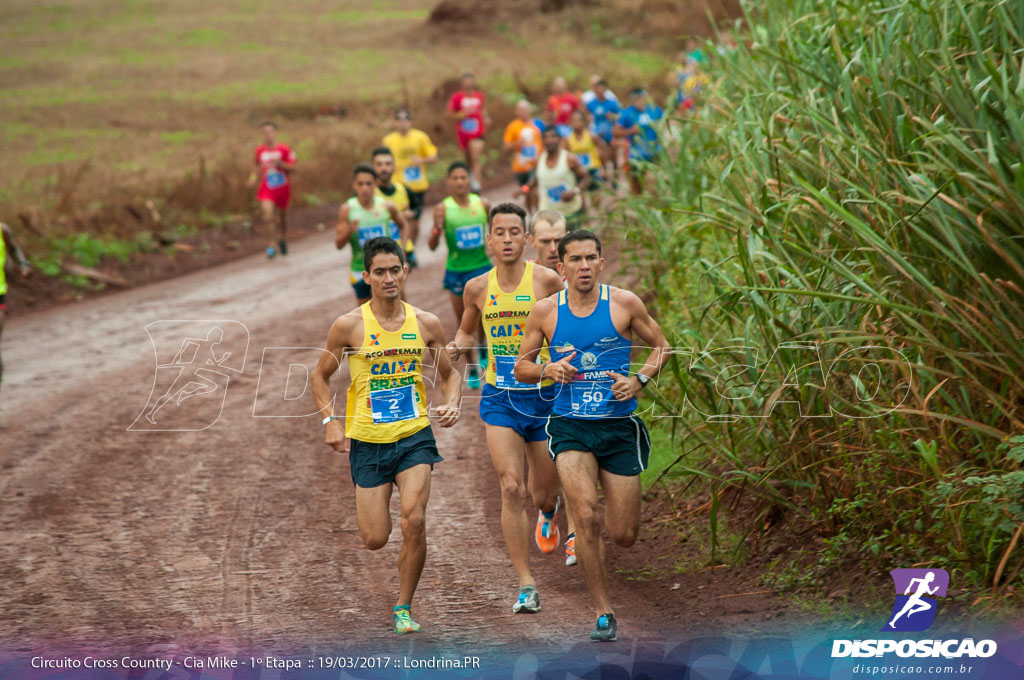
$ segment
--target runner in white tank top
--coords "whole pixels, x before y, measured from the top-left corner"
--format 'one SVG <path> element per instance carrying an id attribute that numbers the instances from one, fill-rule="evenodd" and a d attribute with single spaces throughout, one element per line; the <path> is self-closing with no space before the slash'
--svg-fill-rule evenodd
<path id="1" fill-rule="evenodd" d="M 572 154 L 561 148 L 561 139 L 554 128 L 550 127 L 543 134 L 545 150 L 538 162 L 533 183 L 538 195 L 538 206 L 540 210 L 558 210 L 564 214 L 570 230 L 578 226 L 583 216 L 583 205 L 582 192 L 586 191 L 592 179 L 577 158 Z M 555 158 L 553 166 L 548 161 Z"/>

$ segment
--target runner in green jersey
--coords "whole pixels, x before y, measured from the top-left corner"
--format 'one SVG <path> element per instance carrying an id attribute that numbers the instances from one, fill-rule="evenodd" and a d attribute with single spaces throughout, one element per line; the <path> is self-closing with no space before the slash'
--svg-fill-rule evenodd
<path id="1" fill-rule="evenodd" d="M 447 179 L 450 196 L 436 206 L 434 212 L 434 225 L 427 245 L 432 251 L 436 249 L 443 233 L 448 251 L 443 287 L 448 290 L 456 319 L 461 320 L 464 310 L 463 294 L 466 283 L 471 279 L 490 270 L 493 266 L 487 252 L 485 233 L 490 204 L 487 200 L 470 191 L 470 175 L 468 165 L 460 160 L 449 165 Z M 486 353 L 481 332 L 479 339 L 480 348 L 471 350 L 467 359 L 467 385 L 472 389 L 480 388 L 480 368 L 486 368 Z"/>
<path id="2" fill-rule="evenodd" d="M 361 275 L 364 269 L 363 254 L 363 244 L 375 237 L 389 235 L 389 225 L 392 220 L 398 225 L 400 232 L 400 242 L 406 240 L 408 233 L 408 226 L 405 218 L 393 203 L 376 194 L 377 174 L 371 165 L 359 164 L 353 170 L 353 189 L 356 195 L 344 203 L 340 209 L 335 238 L 336 248 L 340 250 L 348 243 L 352 249 L 350 281 L 360 305 L 369 301 L 371 296 L 370 288 L 363 280 Z"/>

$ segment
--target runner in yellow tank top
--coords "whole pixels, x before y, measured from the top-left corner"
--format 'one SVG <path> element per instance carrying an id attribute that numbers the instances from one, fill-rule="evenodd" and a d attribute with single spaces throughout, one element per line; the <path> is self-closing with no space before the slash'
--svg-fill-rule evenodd
<path id="1" fill-rule="evenodd" d="M 364 545 L 373 551 L 386 545 L 392 529 L 389 504 L 394 484 L 400 493 L 403 542 L 398 561 L 400 592 L 392 613 L 395 633 L 418 632 L 421 627 L 411 619 L 410 606 L 426 557 L 425 511 L 430 491 L 430 474 L 434 463 L 441 461 L 428 419 L 431 413 L 422 379 L 424 362 L 440 376 L 444 401 L 434 409 L 439 427 L 451 427 L 459 418 L 461 376 L 453 368 L 445 348 L 444 331 L 437 317 L 400 300 L 408 269 L 401 246 L 389 237 L 376 237 L 364 243 L 364 279 L 371 291 L 371 301 L 337 318 L 329 331 L 326 348 L 312 374 L 312 392 L 326 431 L 326 443 L 339 452 L 348 452 L 356 499 L 357 522 Z M 344 418 L 333 415 L 334 401 L 328 381 L 348 354 L 351 379 Z"/>
<path id="2" fill-rule="evenodd" d="M 552 271 L 525 261 L 523 255 L 526 242 L 525 210 L 516 203 L 501 203 L 489 212 L 486 242 L 498 262 L 494 268 L 469 280 L 464 291 L 464 311 L 455 341 L 449 344 L 450 355 L 455 361 L 462 352 L 474 345 L 478 330 L 483 326 L 490 354 L 486 382 L 481 393 L 480 414 L 485 426 L 489 451 L 500 481 L 502 500 L 501 525 L 507 548 L 519 582 L 519 588 L 513 608 L 513 612 L 535 612 L 540 608 L 539 596 L 529 563 L 530 523 L 525 511 L 526 482 L 529 478 L 529 494 L 540 511 L 534 533 L 538 546 L 545 553 L 553 552 L 560 544 L 556 518 L 559 481 L 547 452 L 544 427 L 554 396 L 554 386 L 523 385 L 514 379 L 513 370 L 526 318 L 537 300 L 553 295 L 562 289 L 561 278 Z"/>
<path id="3" fill-rule="evenodd" d="M 377 174 L 376 194 L 393 203 L 405 219 L 408 226 L 407 238 L 403 245 L 410 268 L 419 267 L 414 250 L 418 235 L 418 222 L 412 209 L 410 192 L 407 186 L 400 181 L 393 181 L 396 168 L 396 159 L 388 146 L 382 146 L 374 149 L 371 156 L 371 163 Z M 391 238 L 399 239 L 401 233 L 399 225 L 393 219 L 389 225 Z"/>

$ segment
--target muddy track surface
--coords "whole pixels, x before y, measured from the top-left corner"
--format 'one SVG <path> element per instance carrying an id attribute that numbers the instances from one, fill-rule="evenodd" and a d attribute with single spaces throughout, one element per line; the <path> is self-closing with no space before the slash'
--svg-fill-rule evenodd
<path id="1" fill-rule="evenodd" d="M 348 281 L 348 250 L 336 252 L 330 231 L 295 241 L 287 258 L 251 257 L 175 279 L 12 320 L 4 333 L 5 374 L 0 432 L 0 644 L 9 651 L 28 651 L 53 643 L 159 652 L 192 649 L 288 651 L 326 649 L 340 644 L 399 650 L 410 643 L 390 633 L 390 608 L 398 586 L 396 562 L 401 535 L 397 525 L 390 544 L 377 552 L 365 551 L 358 536 L 347 457 L 327 448 L 304 381 L 334 318 L 355 304 Z M 516 582 L 499 530 L 500 498 L 472 391 L 466 391 L 462 422 L 452 429 L 434 428 L 444 461 L 435 468 L 428 512 L 428 558 L 413 610 L 424 629 L 417 644 L 480 648 L 565 650 L 583 639 L 593 625 L 591 604 L 578 569 L 564 567 L 562 550 L 548 557 L 530 548 L 544 608 L 532 617 L 511 614 Z M 635 580 L 636 574 L 661 566 L 673 541 L 647 524 L 632 550 L 609 547 L 612 598 L 620 623 L 620 640 L 689 636 L 708 631 L 760 625 L 782 613 L 780 604 L 753 583 L 749 574 L 710 570 Z M 162 406 L 151 424 L 139 415 L 172 385 L 180 369 L 169 366 L 187 336 L 202 340 L 214 325 L 224 331 L 219 367 L 195 353 L 196 385 L 216 384 L 215 390 Z M 420 247 L 421 266 L 410 278 L 406 293 L 413 304 L 438 313 L 450 334 L 456 323 L 441 287 L 443 256 Z M 348 376 L 344 369 L 331 384 L 336 390 Z"/>

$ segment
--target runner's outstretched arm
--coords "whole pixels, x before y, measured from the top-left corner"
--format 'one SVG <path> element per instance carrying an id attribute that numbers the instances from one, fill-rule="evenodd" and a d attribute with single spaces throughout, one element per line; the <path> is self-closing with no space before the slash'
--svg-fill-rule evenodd
<path id="1" fill-rule="evenodd" d="M 319 411 L 321 420 L 334 415 L 335 399 L 331 393 L 329 384 L 331 376 L 337 371 L 346 352 L 351 350 L 349 342 L 353 328 L 362 319 L 350 312 L 336 319 L 329 332 L 326 348 L 321 354 L 311 376 L 311 387 L 314 400 Z M 339 452 L 348 452 L 349 443 L 345 436 L 344 420 L 331 420 L 326 426 L 325 443 Z"/>
<path id="2" fill-rule="evenodd" d="M 630 330 L 653 349 L 645 363 L 636 373 L 642 373 L 649 378 L 654 378 L 660 373 L 670 356 L 668 342 L 658 323 L 651 317 L 644 303 L 636 294 L 626 290 L 620 289 L 614 291 L 614 300 L 625 308 L 630 314 Z M 644 387 L 635 376 L 628 377 L 609 371 L 608 375 L 616 380 L 610 389 L 618 400 L 627 400 L 635 396 Z"/>
<path id="3" fill-rule="evenodd" d="M 574 174 L 577 180 L 577 191 L 583 194 L 589 187 L 592 181 L 592 177 L 589 172 L 584 169 L 582 164 L 574 154 L 570 154 L 568 161 L 569 168 Z"/>
<path id="4" fill-rule="evenodd" d="M 435 251 L 440 241 L 440 237 L 443 231 L 443 227 L 445 220 L 445 213 L 444 202 L 439 202 L 434 209 L 434 222 L 431 234 L 428 240 L 428 246 L 431 251 Z"/>
<path id="5" fill-rule="evenodd" d="M 442 381 L 442 390 L 445 403 L 436 409 L 438 417 L 437 424 L 441 427 L 452 427 L 457 421 L 460 414 L 462 376 L 453 366 L 446 351 L 444 329 L 436 315 L 421 311 L 417 316 L 422 329 L 422 333 L 427 347 L 435 351 L 436 356 L 438 372 Z"/>
<path id="6" fill-rule="evenodd" d="M 464 303 L 464 311 L 460 326 L 457 330 L 453 341 L 447 345 L 449 357 L 453 362 L 458 361 L 463 351 L 471 348 L 476 344 L 477 332 L 481 325 L 481 297 L 487 285 L 488 274 L 483 274 L 472 279 L 466 284 L 463 297 Z"/>
<path id="7" fill-rule="evenodd" d="M 387 208 L 391 217 L 399 227 L 400 231 L 400 237 L 399 242 L 403 244 L 409 240 L 410 236 L 409 224 L 403 213 L 399 211 L 393 203 L 387 201 Z"/>
<path id="8" fill-rule="evenodd" d="M 577 371 L 570 363 L 576 353 L 573 352 L 559 361 L 542 364 L 535 363 L 537 355 L 542 347 L 545 336 L 543 329 L 545 320 L 556 311 L 555 301 L 551 298 L 546 298 L 537 302 L 528 315 L 518 358 L 514 367 L 514 377 L 522 383 L 535 384 L 547 377 L 561 383 L 569 383 Z"/>
<path id="9" fill-rule="evenodd" d="M 355 226 L 349 220 L 349 206 L 345 202 L 339 211 L 338 223 L 336 228 L 335 243 L 337 249 L 342 249 L 349 241 L 353 230 Z"/>

